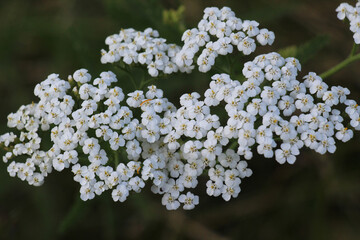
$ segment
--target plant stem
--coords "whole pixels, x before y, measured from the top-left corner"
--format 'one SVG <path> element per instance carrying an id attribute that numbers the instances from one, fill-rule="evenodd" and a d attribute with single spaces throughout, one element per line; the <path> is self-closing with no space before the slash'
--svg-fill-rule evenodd
<path id="1" fill-rule="evenodd" d="M 231 144 L 229 147 L 229 149 L 235 149 L 238 143 L 239 142 L 235 141 L 232 143 Z"/>
<path id="2" fill-rule="evenodd" d="M 151 83 L 151 82 L 156 80 L 157 79 L 159 78 L 151 78 L 149 79 L 148 79 L 144 81 L 141 82 L 140 85 L 139 89 L 141 89 L 146 85 L 149 83 Z"/>
<path id="3" fill-rule="evenodd" d="M 169 76 L 166 74 L 160 74 L 156 77 L 152 77 L 148 79 L 145 78 L 145 75 L 144 77 L 140 83 L 139 88 L 139 90 L 144 89 L 142 88 L 156 80 L 163 79 L 167 79 Z"/>
<path id="4" fill-rule="evenodd" d="M 126 73 L 130 79 L 136 91 L 138 89 L 137 85 L 132 75 L 129 70 L 125 68 L 118 65 L 116 65 L 114 66 L 120 69 Z"/>
<path id="5" fill-rule="evenodd" d="M 230 73 L 224 69 L 221 68 L 215 65 L 212 67 L 218 71 L 220 72 L 218 73 L 225 73 L 230 75 Z"/>
<path id="6" fill-rule="evenodd" d="M 233 75 L 232 66 L 233 65 L 229 56 L 230 55 L 226 55 L 227 62 L 229 71 L 229 75 Z"/>
<path id="7" fill-rule="evenodd" d="M 115 169 L 119 164 L 119 153 L 117 151 L 113 151 L 114 155 Z"/>
<path id="8" fill-rule="evenodd" d="M 360 54 L 356 54 L 356 55 L 351 56 L 346 59 L 345 60 L 341 62 L 337 65 L 325 72 L 320 75 L 321 78 L 324 79 L 332 75 L 345 67 L 351 63 L 355 61 L 360 60 Z"/>
<path id="9" fill-rule="evenodd" d="M 355 43 L 354 43 L 349 57 L 351 57 L 355 55 L 357 50 L 358 45 Z"/>

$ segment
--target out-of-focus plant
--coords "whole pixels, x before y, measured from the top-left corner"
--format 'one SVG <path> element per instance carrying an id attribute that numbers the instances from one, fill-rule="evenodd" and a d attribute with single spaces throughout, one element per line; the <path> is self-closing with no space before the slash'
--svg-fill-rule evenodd
<path id="1" fill-rule="evenodd" d="M 186 28 L 185 26 L 184 19 L 185 6 L 184 5 L 180 5 L 177 10 L 171 9 L 164 9 L 163 12 L 163 22 L 164 24 L 173 26 L 181 32 L 184 32 Z"/>

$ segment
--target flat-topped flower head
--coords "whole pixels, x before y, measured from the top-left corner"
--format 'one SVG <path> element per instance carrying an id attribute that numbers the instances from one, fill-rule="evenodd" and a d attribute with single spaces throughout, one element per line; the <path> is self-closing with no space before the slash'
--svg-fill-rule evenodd
<path id="1" fill-rule="evenodd" d="M 165 39 L 159 37 L 158 31 L 148 28 L 142 32 L 131 29 L 122 29 L 119 34 L 114 34 L 106 38 L 105 42 L 109 47 L 109 51 L 101 50 L 101 62 L 104 64 L 121 62 L 127 65 L 145 65 L 150 76 L 156 77 L 160 74 L 171 74 L 179 71 L 190 73 L 196 64 L 201 72 L 209 72 L 213 66 L 218 55 L 224 55 L 231 54 L 235 47 L 245 55 L 249 55 L 256 50 L 256 39 L 260 45 L 270 45 L 274 42 L 275 36 L 273 32 L 266 29 L 259 29 L 259 23 L 255 21 L 245 20 L 236 17 L 234 12 L 230 8 L 226 7 L 220 9 L 213 7 L 204 9 L 203 19 L 198 24 L 197 28 L 188 29 L 182 35 L 181 39 L 184 43 L 183 47 L 172 44 L 167 44 Z"/>
<path id="2" fill-rule="evenodd" d="M 356 130 L 360 130 L 360 108 L 356 101 L 349 99 L 350 90 L 340 86 L 328 86 L 318 74 L 309 72 L 302 80 L 299 76 L 301 64 L 295 57 L 284 58 L 277 52 L 259 55 L 242 65 L 240 81 L 225 73 L 219 72 L 209 78 L 209 87 L 202 93 L 194 92 L 179 94 L 179 98 L 175 105 L 164 97 L 167 93 L 154 85 L 146 86 L 152 79 L 142 80 L 140 89 L 124 93 L 116 76 L 111 70 L 103 72 L 93 80 L 87 69 L 79 69 L 63 81 L 58 74 L 52 74 L 36 86 L 33 94 L 39 98 L 38 102 L 22 106 L 14 113 L 8 115 L 8 127 L 15 131 L 0 135 L 0 148 L 6 152 L 2 158 L 10 175 L 36 186 L 42 185 L 49 174 L 70 168 L 79 187 L 80 198 L 86 202 L 109 190 L 114 201 L 125 202 L 131 194 L 140 193 L 147 184 L 153 193 L 162 195 L 161 203 L 170 211 L 181 207 L 189 211 L 199 204 L 199 196 L 189 192 L 203 184 L 209 196 L 221 197 L 226 201 L 237 197 L 241 190 L 240 184 L 253 174 L 247 163 L 256 153 L 281 164 L 295 164 L 302 148 L 309 148 L 321 154 L 336 152 L 336 141 L 348 142 L 353 136 Z M 158 78 L 178 72 L 191 73 L 196 66 L 201 73 L 213 70 L 217 58 L 238 51 L 245 55 L 253 53 L 258 45 L 271 45 L 274 41 L 274 33 L 266 29 L 261 29 L 257 21 L 239 19 L 229 7 L 217 8 L 205 8 L 203 17 L 195 28 L 186 30 L 182 35 L 183 46 L 168 44 L 157 31 L 150 28 L 140 31 L 128 28 L 106 38 L 105 42 L 109 51 L 102 50 L 101 62 L 113 64 L 132 75 L 132 68 L 141 66 L 150 76 Z M 337 10 L 339 19 L 349 19 L 356 43 L 360 42 L 359 2 L 355 7 L 342 3 Z M 200 181 L 200 176 L 208 179 Z"/>

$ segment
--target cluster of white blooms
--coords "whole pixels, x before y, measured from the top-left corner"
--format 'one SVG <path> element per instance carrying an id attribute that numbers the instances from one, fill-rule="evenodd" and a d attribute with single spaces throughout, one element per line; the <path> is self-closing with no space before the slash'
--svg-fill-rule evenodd
<path id="1" fill-rule="evenodd" d="M 338 19 L 343 20 L 346 18 L 350 23 L 350 30 L 354 33 L 353 37 L 356 44 L 360 44 L 360 1 L 357 1 L 356 5 L 354 6 L 349 5 L 351 4 L 345 3 L 341 3 L 336 10 Z"/>
<path id="2" fill-rule="evenodd" d="M 154 185 L 163 187 L 167 180 L 168 154 L 164 145 L 159 140 L 159 133 L 167 134 L 169 113 L 175 110 L 174 106 L 162 97 L 162 91 L 151 85 L 145 95 L 141 90 L 129 94 L 125 104 L 121 103 L 125 97 L 120 87 L 113 86 L 117 81 L 116 76 L 111 72 L 104 72 L 90 84 L 91 76 L 85 69 L 79 69 L 67 81 L 61 80 L 57 74 L 52 74 L 44 81 L 37 85 L 34 92 L 40 99 L 39 103 L 22 106 L 17 112 L 8 115 L 8 127 L 13 128 L 20 133 L 7 133 L 0 136 L 0 144 L 7 152 L 3 158 L 4 163 L 17 157 L 18 161 L 11 161 L 8 167 L 8 171 L 11 176 L 16 176 L 32 185 L 39 186 L 44 182 L 44 178 L 54 170 L 61 171 L 67 168 L 71 168 L 74 175 L 74 180 L 80 183 L 81 199 L 86 200 L 91 199 L 111 188 L 114 201 L 125 201 L 130 191 L 140 192 L 144 185 L 146 180 L 151 179 Z M 187 208 L 191 208 L 197 201 L 193 195 L 184 195 L 180 197 Z M 142 112 L 140 121 L 133 116 L 133 112 L 128 106 L 141 108 Z M 44 133 L 51 142 L 53 146 L 45 151 L 40 142 L 47 141 L 46 136 L 40 138 Z M 145 161 L 138 161 L 141 157 Z M 164 115 L 161 119 L 159 114 Z"/>
<path id="3" fill-rule="evenodd" d="M 303 82 L 296 80 L 300 65 L 296 58 L 282 58 L 277 52 L 259 56 L 244 65 L 243 73 L 247 80 L 241 83 L 226 74 L 217 74 L 212 77 L 210 88 L 205 91 L 203 101 L 197 92 L 181 95 L 179 110 L 163 96 L 163 91 L 151 85 L 146 93 L 139 90 L 129 93 L 126 103 L 122 103 L 125 97 L 120 87 L 114 85 L 118 82 L 113 72 L 104 72 L 90 84 L 91 76 L 85 69 L 77 70 L 66 82 L 53 73 L 35 88 L 35 95 L 41 99 L 38 103 L 25 106 L 8 116 L 8 127 L 17 129 L 21 134 L 7 133 L 0 137 L 0 143 L 7 152 L 3 158 L 4 162 L 20 156 L 20 161 L 11 161 L 8 167 L 9 174 L 28 181 L 31 185 L 41 185 L 45 177 L 54 170 L 60 171 L 71 167 L 75 180 L 81 184 L 80 193 L 83 200 L 91 199 L 107 190 L 111 190 L 114 201 L 125 201 L 131 191 L 138 192 L 149 182 L 153 193 L 163 194 L 162 203 L 169 209 L 177 209 L 182 202 L 184 209 L 193 209 L 200 199 L 191 192 L 183 193 L 187 189 L 196 188 L 199 176 L 205 173 L 210 177 L 207 183 L 207 195 L 220 196 L 227 201 L 239 195 L 241 179 L 253 175 L 246 162 L 252 158 L 254 149 L 266 158 L 274 158 L 280 163 L 294 163 L 301 147 L 305 146 L 322 154 L 335 151 L 335 138 L 345 142 L 353 137 L 353 130 L 360 130 L 360 108 L 354 100 L 347 99 L 349 89 L 338 86 L 329 88 L 316 73 L 309 73 Z M 47 132 L 53 145 L 49 150 L 41 149 L 42 137 Z M 211 113 L 211 109 L 218 106 L 226 110 L 226 115 Z M 221 126 L 221 122 L 226 122 L 226 126 Z"/>
<path id="4" fill-rule="evenodd" d="M 165 195 L 167 209 L 177 209 L 181 201 L 186 209 L 192 209 L 198 202 L 198 197 L 191 193 L 181 194 L 186 187 L 195 187 L 197 182 L 196 178 L 183 178 L 175 181 L 168 176 L 179 176 L 188 166 L 183 163 L 180 154 L 170 150 L 164 142 L 164 136 L 168 134 L 171 128 L 170 121 L 172 115 L 176 112 L 176 108 L 163 97 L 163 92 L 154 86 L 150 86 L 145 94 L 141 91 L 129 92 L 126 104 L 121 102 L 126 98 L 120 87 L 113 86 L 117 81 L 116 76 L 111 72 L 104 72 L 90 84 L 91 76 L 85 69 L 79 69 L 66 81 L 62 80 L 55 74 L 50 75 L 46 80 L 36 86 L 34 93 L 40 98 L 40 102 L 21 107 L 16 113 L 8 114 L 8 127 L 13 128 L 15 133 L 7 133 L 0 136 L 0 146 L 7 151 L 3 159 L 6 164 L 9 160 L 8 171 L 11 176 L 16 176 L 32 185 L 39 186 L 44 182 L 44 178 L 54 170 L 59 171 L 70 168 L 74 174 L 74 180 L 81 185 L 80 192 L 82 200 L 92 199 L 106 190 L 111 189 L 114 201 L 125 201 L 131 191 L 140 192 L 147 180 L 153 184 L 152 191 Z M 43 149 L 42 142 L 50 141 L 53 145 L 48 149 Z M 140 111 L 139 120 L 134 115 L 137 107 Z"/>
<path id="5" fill-rule="evenodd" d="M 160 71 L 166 74 L 170 74 L 179 71 L 191 71 L 191 69 L 185 67 L 179 68 L 174 62 L 176 54 L 180 51 L 180 47 L 175 44 L 167 44 L 165 39 L 159 37 L 159 33 L 155 30 L 148 28 L 141 32 L 130 28 L 128 29 L 122 29 L 119 34 L 115 34 L 107 37 L 105 42 L 109 47 L 109 51 L 101 50 L 102 55 L 101 60 L 102 64 L 109 63 L 113 63 L 121 61 L 125 64 L 129 65 L 134 64 L 139 64 L 147 66 L 148 72 L 152 77 L 158 76 Z"/>
<path id="6" fill-rule="evenodd" d="M 255 21 L 247 20 L 242 21 L 241 19 L 236 17 L 234 12 L 228 7 L 223 7 L 221 10 L 215 7 L 205 8 L 203 18 L 198 24 L 197 28 L 190 29 L 185 31 L 182 37 L 184 45 L 176 57 L 176 64 L 180 67 L 184 67 L 184 66 L 193 68 L 193 63 L 195 55 L 202 50 L 196 61 L 200 72 L 208 72 L 215 63 L 215 60 L 218 55 L 226 55 L 232 53 L 234 46 L 245 55 L 248 55 L 255 51 L 256 47 L 255 38 L 262 45 L 270 45 L 274 42 L 275 36 L 273 32 L 266 29 L 258 29 L 259 23 Z"/>
<path id="7" fill-rule="evenodd" d="M 8 114 L 8 127 L 14 131 L 0 135 L 0 150 L 5 152 L 2 160 L 9 164 L 7 169 L 11 177 L 17 177 L 31 185 L 40 186 L 53 170 L 60 171 L 70 168 L 74 175 L 74 180 L 80 184 L 80 198 L 85 201 L 91 199 L 107 190 L 111 191 L 113 201 L 125 201 L 131 192 L 140 193 L 147 182 L 154 193 L 163 195 L 162 203 L 169 210 L 178 209 L 182 203 L 183 209 L 193 209 L 199 202 L 199 197 L 188 190 L 197 187 L 199 177 L 207 174 L 206 191 L 209 196 L 220 196 L 227 201 L 238 196 L 242 179 L 252 176 L 252 170 L 248 168 L 247 160 L 252 159 L 254 151 L 266 158 L 273 158 L 281 164 L 293 164 L 304 146 L 321 154 L 336 152 L 335 139 L 345 142 L 352 138 L 355 130 L 360 130 L 360 108 L 354 100 L 348 99 L 349 89 L 338 86 L 329 87 L 319 76 L 312 72 L 305 76 L 303 81 L 296 80 L 302 65 L 294 58 L 285 58 L 274 52 L 257 56 L 253 61 L 245 63 L 242 72 L 246 81 L 232 80 L 228 74 L 215 74 L 202 100 L 200 94 L 196 92 L 181 95 L 178 109 L 163 96 L 163 91 L 151 84 L 146 92 L 138 90 L 125 95 L 120 87 L 114 72 L 103 72 L 94 81 L 86 69 L 79 69 L 67 80 L 61 80 L 57 74 L 53 74 L 35 87 L 34 93 L 41 101 L 21 107 L 16 113 Z M 102 63 L 121 61 L 127 65 L 138 64 L 146 65 L 151 76 L 158 76 L 159 71 L 169 74 L 179 71 L 190 72 L 194 67 L 193 62 L 196 57 L 200 72 L 208 72 L 214 64 L 217 56 L 232 53 L 234 45 L 246 56 L 255 50 L 255 38 L 261 45 L 272 44 L 275 35 L 266 29 L 258 29 L 258 22 L 238 19 L 229 7 L 223 8 L 205 8 L 204 15 L 197 28 L 185 31 L 183 36 L 184 46 L 181 48 L 158 37 L 158 32 L 149 28 L 143 32 L 127 29 L 106 39 L 110 52 L 103 51 Z M 343 3 L 337 10 L 339 19 L 350 19 L 356 44 L 360 42 L 358 8 L 359 2 L 355 8 Z M 225 109 L 226 114 L 218 114 Z"/>
<path id="8" fill-rule="evenodd" d="M 242 73 L 248 79 L 242 83 L 236 80 L 231 80 L 228 74 L 217 74 L 213 76 L 209 88 L 204 95 L 204 100 L 200 100 L 200 93 L 184 94 L 180 99 L 181 106 L 171 119 L 171 130 L 164 140 L 170 150 L 179 151 L 186 161 L 185 166 L 181 164 L 182 171 L 178 173 L 179 163 L 173 164 L 176 171 L 171 171 L 171 177 L 177 177 L 176 183 L 179 179 L 188 179 L 189 183 L 185 186 L 195 187 L 197 182 L 190 182 L 208 168 L 208 174 L 210 179 L 207 183 L 207 193 L 211 196 L 222 196 L 226 201 L 238 195 L 242 178 L 251 176 L 252 172 L 247 166 L 246 160 L 250 160 L 253 155 L 253 149 L 266 158 L 274 158 L 281 164 L 286 162 L 293 164 L 302 147 L 305 146 L 322 154 L 328 152 L 332 153 L 336 150 L 334 137 L 345 142 L 353 137 L 353 129 L 360 130 L 360 108 L 355 101 L 345 98 L 349 93 L 348 89 L 339 86 L 329 88 L 316 73 L 308 73 L 303 83 L 295 79 L 301 64 L 294 58 L 283 59 L 277 52 L 256 57 L 254 61 L 246 63 Z M 220 125 L 221 115 L 211 114 L 211 108 L 219 105 L 227 111 L 225 127 Z M 351 121 L 346 125 L 340 111 L 336 107 L 340 104 L 345 106 L 345 113 Z M 175 196 L 169 196 L 173 202 Z"/>
<path id="9" fill-rule="evenodd" d="M 319 76 L 312 72 L 304 77 L 304 83 L 296 80 L 297 74 L 301 67 L 297 59 L 293 58 L 283 58 L 277 52 L 256 57 L 254 61 L 245 63 L 243 73 L 247 80 L 242 83 L 231 80 L 228 74 L 215 74 L 209 88 L 205 93 L 203 102 L 199 100 L 200 95 L 196 93 L 184 95 L 180 100 L 181 106 L 171 124 L 175 127 L 170 134 L 176 139 L 182 136 L 195 139 L 187 142 L 181 146 L 177 144 L 172 146 L 183 149 L 184 153 L 189 153 L 185 159 L 191 160 L 206 158 L 210 166 L 225 167 L 232 169 L 238 164 L 241 156 L 248 160 L 252 158 L 253 154 L 252 149 L 256 148 L 257 152 L 267 158 L 274 158 L 280 163 L 294 163 L 301 147 L 305 146 L 322 154 L 328 152 L 333 153 L 336 149 L 334 137 L 345 142 L 353 137 L 353 129 L 360 130 L 360 109 L 356 102 L 346 98 L 350 91 L 340 86 L 330 88 Z M 219 126 L 219 117 L 210 113 L 210 107 L 217 106 L 223 102 L 227 115 L 227 126 Z M 344 113 L 350 121 L 347 125 L 344 121 Z M 230 149 L 237 145 L 237 155 Z M 224 157 L 223 146 L 227 149 Z M 223 184 L 216 186 L 221 189 Z M 236 167 L 239 171 L 242 167 Z M 341 112 L 344 107 L 345 111 Z"/>
<path id="10" fill-rule="evenodd" d="M 106 38 L 105 42 L 109 47 L 109 51 L 102 50 L 101 63 L 113 63 L 121 61 L 128 65 L 133 64 L 139 64 L 147 66 L 148 72 L 152 77 L 157 77 L 159 73 L 170 74 L 178 71 L 190 73 L 194 67 L 194 61 L 199 67 L 199 71 L 207 73 L 215 63 L 215 60 L 218 55 L 226 55 L 233 52 L 233 46 L 238 47 L 236 48 L 246 56 L 255 51 L 256 47 L 255 38 L 262 45 L 271 45 L 275 38 L 274 32 L 264 29 L 258 29 L 259 23 L 255 21 L 245 20 L 243 21 L 235 16 L 235 14 L 230 8 L 226 7 L 219 9 L 214 7 L 204 9 L 203 19 L 198 24 L 197 28 L 186 30 L 183 34 L 182 39 L 184 46 L 180 47 L 174 44 L 167 44 L 165 39 L 159 37 L 159 33 L 155 30 L 148 28 L 143 32 L 132 29 L 122 29 L 119 34 L 115 34 Z M 201 49 L 201 53 L 197 56 Z"/>
<path id="11" fill-rule="evenodd" d="M 16 113 L 11 113 L 8 117 L 8 127 L 16 129 L 21 134 L 9 133 L 0 136 L 0 143 L 8 150 L 3 158 L 3 162 L 11 161 L 7 170 L 12 177 L 16 176 L 32 185 L 39 186 L 44 182 L 44 178 L 54 170 L 59 171 L 70 168 L 74 174 L 74 180 L 80 184 L 81 200 L 91 199 L 107 190 L 111 190 L 114 201 L 125 201 L 131 191 L 140 192 L 146 182 L 150 182 L 152 191 L 163 195 L 162 202 L 169 209 L 177 209 L 182 202 L 184 209 L 193 209 L 199 202 L 198 197 L 190 192 L 182 193 L 187 189 L 196 187 L 198 183 L 197 178 L 208 168 L 210 179 L 207 184 L 207 194 L 217 196 L 221 194 L 225 200 L 236 197 L 240 190 L 240 179 L 251 175 L 252 171 L 247 166 L 233 150 L 229 149 L 223 154 L 220 148 L 216 148 L 219 164 L 216 164 L 215 156 L 210 146 L 200 154 L 197 150 L 209 144 L 213 145 L 219 131 L 219 117 L 205 112 L 199 113 L 199 106 L 195 106 L 190 114 L 193 128 L 187 122 L 182 123 L 178 120 L 183 109 L 177 110 L 163 95 L 163 91 L 153 85 L 148 87 L 148 92 L 136 91 L 128 94 L 126 104 L 122 102 L 125 96 L 120 87 L 112 86 L 118 81 L 112 72 L 104 72 L 90 84 L 91 76 L 85 69 L 80 69 L 65 81 L 60 79 L 57 74 L 52 74 L 44 81 L 36 86 L 34 93 L 40 98 L 40 102 L 21 107 Z M 201 126 L 201 131 L 214 138 L 203 143 L 199 141 L 188 141 L 180 146 L 180 135 L 196 139 L 204 138 L 197 131 L 197 120 Z M 50 140 L 52 144 L 51 148 L 45 150 L 41 143 Z M 188 106 L 193 100 L 182 97 L 180 103 Z"/>

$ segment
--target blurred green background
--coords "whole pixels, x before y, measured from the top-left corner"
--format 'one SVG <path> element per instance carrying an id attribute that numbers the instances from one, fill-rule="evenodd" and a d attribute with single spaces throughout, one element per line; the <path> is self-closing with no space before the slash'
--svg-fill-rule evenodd
<path id="1" fill-rule="evenodd" d="M 333 155 L 320 155 L 310 151 L 303 151 L 294 166 L 280 165 L 275 161 L 256 156 L 248 163 L 255 174 L 241 183 L 242 191 L 237 199 L 226 202 L 219 198 L 208 197 L 205 193 L 206 178 L 200 180 L 196 193 L 200 195 L 200 204 L 195 210 L 187 212 L 182 210 L 168 212 L 161 204 L 161 197 L 153 194 L 147 188 L 140 194 L 131 196 L 125 203 L 113 203 L 109 192 L 85 204 L 79 200 L 79 185 L 73 181 L 70 171 L 50 174 L 42 188 L 31 187 L 18 179 L 10 178 L 6 171 L 6 165 L 0 162 L 0 239 L 360 239 L 360 134 L 356 133 L 355 138 L 346 144 L 339 143 L 337 152 Z M 81 67 L 89 69 L 92 76 L 97 76 L 102 70 L 115 70 L 112 65 L 100 65 L 100 49 L 105 48 L 104 39 L 109 35 L 117 32 L 122 28 L 132 27 L 139 30 L 151 27 L 159 30 L 161 36 L 167 38 L 169 42 L 179 43 L 182 29 L 196 26 L 206 6 L 230 6 L 240 18 L 257 20 L 261 26 L 274 31 L 277 37 L 272 47 L 259 48 L 256 53 L 281 50 L 283 54 L 292 54 L 303 60 L 302 76 L 311 70 L 320 73 L 346 58 L 350 52 L 353 40 L 348 25 L 336 19 L 335 8 L 343 1 L 331 0 L 255 0 L 251 1 L 233 0 L 204 1 L 200 0 L 106 0 L 102 1 L 96 0 L 0 0 L 0 133 L 6 132 L 6 114 L 17 110 L 19 106 L 37 100 L 33 95 L 33 87 L 51 73 L 59 73 L 63 79 Z M 165 90 L 165 96 L 175 102 L 183 92 L 204 90 L 210 80 L 197 72 L 190 76 L 183 75 L 155 83 Z M 353 99 L 360 99 L 360 63 L 356 63 L 325 80 L 330 85 L 341 85 L 351 88 Z M 169 17 L 176 9 L 179 14 L 184 6 L 184 16 L 177 19 Z M 128 79 L 119 73 L 124 85 L 128 89 Z M 253 54 L 244 60 L 250 60 L 257 55 Z"/>

